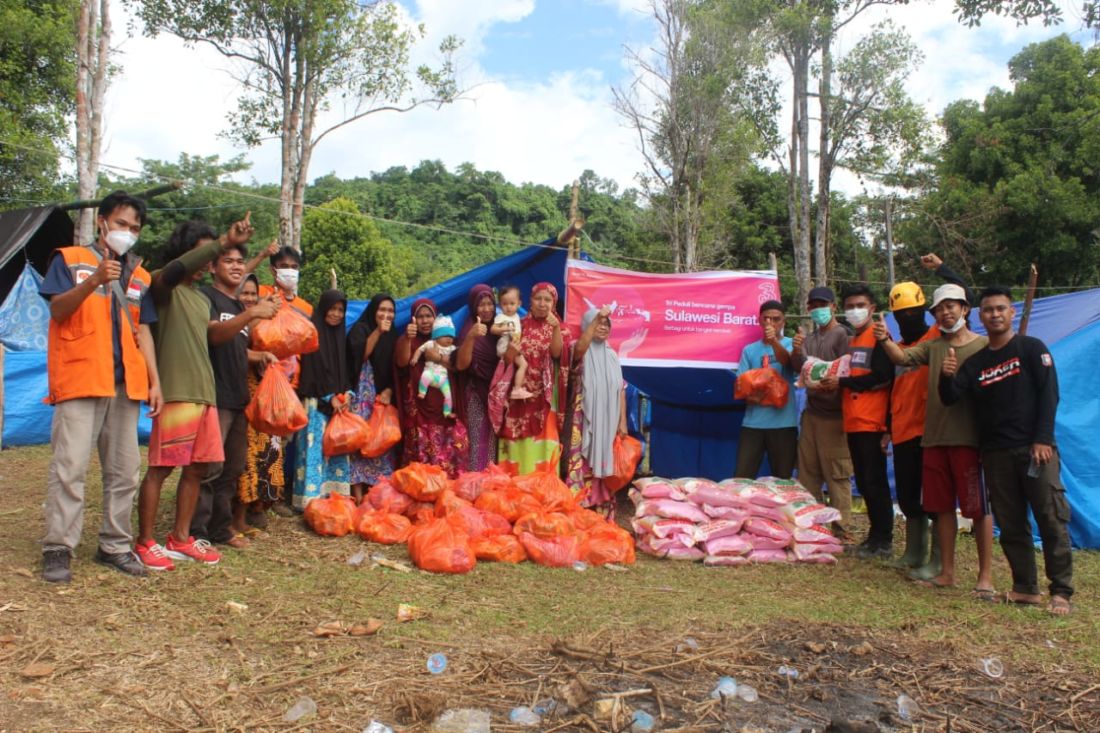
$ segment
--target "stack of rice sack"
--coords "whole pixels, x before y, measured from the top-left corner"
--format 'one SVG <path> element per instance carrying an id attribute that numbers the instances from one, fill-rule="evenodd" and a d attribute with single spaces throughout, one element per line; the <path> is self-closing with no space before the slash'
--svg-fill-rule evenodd
<path id="1" fill-rule="evenodd" d="M 754 480 L 728 479 L 718 483 L 703 479 L 680 479 L 647 478 L 636 480 L 630 494 L 635 506 L 633 524 L 639 549 L 648 554 L 671 559 L 702 560 L 707 565 L 736 565 L 783 562 L 834 563 L 842 548 L 824 525 L 841 518 L 838 511 L 820 504 L 796 482 L 772 478 Z"/>
<path id="2" fill-rule="evenodd" d="M 579 507 L 569 488 L 553 473 L 537 473 L 513 477 L 495 465 L 482 472 L 463 473 L 452 482 L 441 468 L 413 462 L 372 487 L 359 508 L 347 497 L 336 495 L 312 500 L 306 507 L 305 520 L 319 535 L 340 536 L 356 531 L 364 540 L 386 544 L 407 543 L 410 556 L 418 568 L 434 572 L 463 573 L 471 571 L 478 560 L 519 563 L 527 559 L 549 567 L 569 567 L 578 562 L 599 565 L 610 563 L 634 563 L 634 542 L 630 533 L 593 512 Z"/>

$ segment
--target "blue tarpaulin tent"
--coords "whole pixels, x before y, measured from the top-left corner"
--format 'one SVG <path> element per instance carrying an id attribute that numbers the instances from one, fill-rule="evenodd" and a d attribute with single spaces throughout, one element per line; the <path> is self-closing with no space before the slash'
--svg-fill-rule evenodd
<path id="1" fill-rule="evenodd" d="M 1028 332 L 1048 343 L 1058 366 L 1062 398 L 1057 418 L 1057 435 L 1063 461 L 1063 478 L 1074 513 L 1070 528 L 1075 547 L 1100 548 L 1100 443 L 1092 437 L 1100 421 L 1100 395 L 1092 368 L 1100 347 L 1100 288 L 1083 292 L 1040 299 L 1035 302 Z M 725 478 L 732 473 L 744 406 L 732 400 L 734 373 L 728 370 L 647 368 L 631 367 L 624 370 L 626 379 L 650 398 L 650 464 L 654 474 Z M 474 284 L 484 283 L 497 287 L 508 283 L 518 285 L 526 295 L 534 283 L 548 280 L 563 293 L 567 252 L 547 240 L 398 301 L 396 325 L 401 328 L 409 322 L 411 302 L 420 297 L 433 298 L 441 312 L 451 315 L 459 328 L 465 320 L 467 293 Z M 44 352 L 24 352 L 5 356 L 4 446 L 49 442 L 50 408 L 40 403 L 46 391 Z M 348 308 L 348 324 L 354 321 L 366 307 L 365 301 L 351 301 Z"/>

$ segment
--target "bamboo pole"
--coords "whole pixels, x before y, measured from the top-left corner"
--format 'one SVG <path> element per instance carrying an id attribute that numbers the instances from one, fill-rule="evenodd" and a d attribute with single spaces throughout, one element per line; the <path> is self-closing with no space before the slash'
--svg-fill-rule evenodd
<path id="1" fill-rule="evenodd" d="M 1030 266 L 1030 271 L 1028 287 L 1025 299 L 1023 315 L 1022 315 L 1018 332 L 1021 335 L 1026 335 L 1037 285 L 1038 271 L 1036 266 L 1033 262 Z"/>

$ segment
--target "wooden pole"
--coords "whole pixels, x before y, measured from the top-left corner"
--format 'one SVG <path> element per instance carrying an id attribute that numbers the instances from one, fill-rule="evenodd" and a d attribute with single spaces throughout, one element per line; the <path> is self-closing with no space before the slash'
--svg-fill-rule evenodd
<path id="1" fill-rule="evenodd" d="M 1024 310 L 1018 331 L 1019 335 L 1026 335 L 1037 285 L 1038 271 L 1036 266 L 1033 262 L 1030 266 L 1030 271 L 1028 287 L 1025 299 Z"/>
<path id="2" fill-rule="evenodd" d="M 183 181 L 173 181 L 171 183 L 159 186 L 134 194 L 135 198 L 145 199 L 149 199 L 159 195 L 177 190 L 183 187 Z M 98 207 L 101 203 L 101 199 L 87 200 L 81 200 L 59 205 L 58 208 L 65 211 Z"/>
<path id="3" fill-rule="evenodd" d="M 768 252 L 768 261 L 769 269 L 777 273 L 778 274 L 777 258 L 774 252 Z"/>

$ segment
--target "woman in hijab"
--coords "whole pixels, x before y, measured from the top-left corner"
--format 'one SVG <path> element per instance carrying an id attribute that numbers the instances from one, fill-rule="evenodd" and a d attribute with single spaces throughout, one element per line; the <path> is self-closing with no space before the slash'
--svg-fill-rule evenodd
<path id="1" fill-rule="evenodd" d="M 609 310 L 605 307 L 599 310 L 592 308 L 582 318 L 582 333 L 573 351 L 570 410 L 567 422 L 566 481 L 583 505 L 605 513 L 611 520 L 614 516 L 614 493 L 606 488 L 603 479 L 614 474 L 614 458 L 612 446 L 616 435 L 626 435 L 627 429 L 624 383 L 618 356 L 607 342 L 611 328 Z"/>
<path id="2" fill-rule="evenodd" d="M 459 348 L 456 357 L 456 367 L 463 375 L 467 426 L 470 447 L 467 471 L 483 471 L 496 457 L 496 437 L 488 416 L 488 405 L 490 385 L 499 360 L 496 348 L 498 337 L 488 332 L 496 313 L 496 304 L 492 289 L 486 284 L 477 284 L 470 290 L 468 298 L 468 318 L 460 333 Z"/>
<path id="3" fill-rule="evenodd" d="M 403 442 L 402 463 L 420 462 L 441 467 L 453 478 L 467 466 L 469 447 L 465 418 L 465 405 L 464 394 L 454 366 L 449 358 L 429 349 L 416 363 L 410 363 L 416 350 L 431 338 L 432 327 L 438 310 L 430 299 L 422 298 L 413 303 L 411 311 L 412 319 L 403 335 L 397 339 L 394 358 L 395 374 L 394 385 L 398 395 L 397 403 L 400 410 Z M 419 398 L 417 390 L 426 360 L 447 365 L 453 393 L 454 412 L 449 417 L 443 413 L 443 393 L 437 389 L 429 389 L 424 398 Z"/>
<path id="4" fill-rule="evenodd" d="M 335 492 L 348 495 L 350 466 L 347 454 L 324 458 L 322 447 L 323 434 L 329 418 L 336 412 L 348 409 L 351 384 L 344 323 L 347 299 L 341 291 L 333 289 L 323 292 L 311 318 L 319 337 L 319 347 L 317 351 L 302 356 L 301 380 L 298 391 L 308 414 L 308 424 L 298 436 L 293 496 L 293 507 L 301 512 L 312 499 Z"/>
<path id="5" fill-rule="evenodd" d="M 550 283 L 542 282 L 533 286 L 528 316 L 522 321 L 522 337 L 519 344 L 511 343 L 504 360 L 510 360 L 522 352 L 529 367 L 522 386 L 534 396 L 526 399 L 509 399 L 511 379 L 498 379 L 491 385 L 490 410 L 495 426 L 499 420 L 498 452 L 500 465 L 513 474 L 524 474 L 539 470 L 557 473 L 561 456 L 560 429 L 568 371 L 561 368 L 561 360 L 569 354 L 567 337 L 555 312 L 558 296 L 556 288 Z"/>
<path id="6" fill-rule="evenodd" d="M 373 411 L 375 403 L 388 405 L 393 403 L 393 358 L 398 335 L 393 326 L 395 315 L 395 300 L 389 294 L 376 294 L 347 334 L 347 346 L 350 369 L 349 374 L 354 380 L 354 390 L 350 410 L 367 420 Z M 377 458 L 367 458 L 356 453 L 349 456 L 351 492 L 356 502 L 361 502 L 366 490 L 381 478 L 392 473 L 395 467 L 395 450 L 391 450 Z"/>

